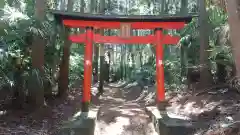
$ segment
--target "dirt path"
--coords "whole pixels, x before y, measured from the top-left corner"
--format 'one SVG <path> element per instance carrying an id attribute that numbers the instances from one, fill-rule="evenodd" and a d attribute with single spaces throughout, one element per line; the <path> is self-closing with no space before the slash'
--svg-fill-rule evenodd
<path id="1" fill-rule="evenodd" d="M 97 135 L 157 135 L 151 122 L 148 116 L 144 110 L 144 107 L 139 105 L 138 103 L 131 102 L 125 101 L 120 89 L 118 88 L 112 88 L 105 90 L 109 92 L 107 92 L 102 96 L 100 100 L 101 104 L 99 117 L 97 127 Z"/>
<path id="2" fill-rule="evenodd" d="M 209 128 L 204 128 L 200 130 L 198 135 L 240 135 L 240 113 L 240 93 L 229 89 L 213 89 L 200 94 L 190 94 L 186 91 L 167 93 L 170 105 L 169 110 L 175 113 L 189 117 L 196 121 L 205 121 L 211 125 Z M 125 85 L 121 84 L 114 84 L 116 88 L 105 87 L 105 94 L 99 99 L 96 95 L 97 90 L 96 86 L 93 86 L 92 95 L 92 99 L 93 107 L 100 107 L 100 112 L 98 121 L 96 135 L 157 135 L 154 130 L 153 126 L 144 110 L 144 105 L 140 105 L 145 101 L 140 100 L 136 101 L 143 91 L 138 86 L 130 85 Z M 65 100 L 58 98 L 47 101 L 45 108 L 41 111 L 29 112 L 25 109 L 19 110 L 0 108 L 0 135 L 59 135 L 54 133 L 62 127 L 62 123 L 68 120 L 81 109 L 81 88 L 76 89 L 71 89 L 68 96 Z M 154 87 L 147 90 L 149 95 L 155 91 Z"/>

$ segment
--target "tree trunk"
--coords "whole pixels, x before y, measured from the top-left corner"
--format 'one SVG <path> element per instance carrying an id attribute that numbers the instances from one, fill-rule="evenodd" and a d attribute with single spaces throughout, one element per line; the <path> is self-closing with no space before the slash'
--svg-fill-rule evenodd
<path id="1" fill-rule="evenodd" d="M 68 37 L 70 30 L 69 28 L 65 28 L 63 32 L 64 32 L 64 42 L 63 53 L 62 60 L 60 65 L 60 69 L 59 73 L 60 71 L 59 80 L 59 89 L 58 96 L 63 97 L 65 97 L 67 94 L 68 87 L 69 81 L 69 65 L 70 53 L 71 41 L 68 40 Z M 72 0 L 70 0 L 68 1 L 67 10 L 69 12 L 71 12 L 73 8 L 73 4 Z"/>
<path id="2" fill-rule="evenodd" d="M 216 60 L 216 65 L 217 69 L 216 70 L 217 79 L 217 83 L 221 84 L 222 83 L 226 83 L 227 73 L 227 69 L 226 65 L 222 63 L 226 58 L 225 59 L 225 54 L 223 53 L 219 53 L 218 55 L 217 53 Z M 224 46 L 224 44 L 221 40 L 221 38 L 223 38 L 222 34 L 219 34 L 217 37 L 216 43 L 216 47 L 223 46 Z M 224 27 L 226 27 L 225 25 Z"/>
<path id="3" fill-rule="evenodd" d="M 105 67 L 106 69 L 106 73 L 105 80 L 108 84 L 110 77 L 110 58 L 111 60 L 110 56 L 110 52 L 108 50 L 107 53 L 108 61 L 104 63 L 106 63 Z"/>
<path id="4" fill-rule="evenodd" d="M 133 46 L 131 46 L 130 54 L 130 58 L 132 63 L 132 67 L 131 68 L 132 70 L 135 69 L 135 64 L 134 55 L 135 49 L 135 45 Z"/>
<path id="5" fill-rule="evenodd" d="M 124 54 L 123 50 L 124 52 L 123 45 L 121 45 L 121 55 L 122 53 L 121 58 L 121 63 L 120 67 L 121 79 L 125 78 L 124 77 L 124 57 L 123 52 Z"/>
<path id="6" fill-rule="evenodd" d="M 53 94 L 52 96 L 53 91 L 58 91 L 56 90 L 58 87 L 58 73 L 59 75 L 58 69 L 60 58 L 58 53 L 54 53 L 52 57 L 51 58 L 51 62 L 49 66 L 50 70 L 49 75 L 50 75 L 52 79 L 52 84 L 48 79 L 46 80 L 45 78 L 44 87 L 45 95 L 44 93 L 45 98 L 52 98 Z M 50 42 L 51 46 L 49 48 L 50 50 L 56 50 L 57 34 L 58 36 L 57 30 L 58 32 L 57 25 L 54 26 L 54 31 L 55 31 L 51 41 L 50 39 Z M 51 52 L 53 51 L 49 51 Z M 51 55 L 50 53 L 49 55 Z"/>
<path id="7" fill-rule="evenodd" d="M 94 56 L 93 63 L 94 61 L 93 70 L 93 82 L 96 83 L 97 83 L 98 79 L 98 66 L 99 52 L 99 48 L 97 44 L 94 44 Z M 94 13 L 96 8 L 95 8 L 97 3 L 96 2 L 95 0 L 91 0 L 90 7 L 90 13 Z"/>
<path id="8" fill-rule="evenodd" d="M 95 45 L 94 48 L 94 81 L 95 83 L 98 82 L 98 65 L 99 53 L 99 49 L 98 45 Z"/>
<path id="9" fill-rule="evenodd" d="M 208 19 L 208 15 L 206 9 L 206 0 L 199 0 L 200 12 L 199 22 L 200 26 L 200 73 L 200 83 L 202 88 L 208 87 L 212 83 L 212 79 L 209 62 L 208 58 L 209 56 L 209 52 L 207 51 L 209 48 L 209 37 L 208 33 L 209 28 Z"/>
<path id="10" fill-rule="evenodd" d="M 112 52 L 112 50 L 109 50 L 111 49 L 113 49 L 113 50 L 114 52 L 114 47 L 112 47 L 107 49 L 109 49 L 108 51 L 107 52 L 107 56 L 109 61 L 106 62 L 106 77 L 105 81 L 108 82 L 110 81 L 110 76 L 112 76 L 111 73 L 111 69 L 110 67 L 111 61 L 115 61 L 113 60 L 115 59 L 112 60 L 113 57 L 114 59 L 114 56 L 115 55 L 111 55 L 115 53 L 113 52 Z M 106 7 L 108 10 L 109 11 L 111 7 L 112 2 L 110 1 L 112 0 L 108 0 L 107 3 L 107 7 Z M 108 32 L 108 36 L 111 36 L 111 29 L 108 29 L 107 32 Z"/>
<path id="11" fill-rule="evenodd" d="M 140 66 L 142 69 L 143 65 L 142 58 L 143 57 L 141 49 L 141 47 L 142 46 L 138 45 L 138 49 L 139 57 Z"/>
<path id="12" fill-rule="evenodd" d="M 227 74 L 226 67 L 225 65 L 219 62 L 217 62 L 217 70 L 216 74 L 217 74 L 218 83 L 221 83 L 219 84 L 224 83 L 226 82 L 226 78 Z M 216 60 L 219 61 L 223 61 L 224 60 L 224 56 L 223 55 L 225 54 L 219 54 L 216 56 Z"/>
<path id="13" fill-rule="evenodd" d="M 132 55 L 130 56 L 132 56 L 133 70 L 136 69 L 136 57 L 137 45 L 133 45 L 135 46 L 132 46 Z M 139 36 L 138 31 L 139 30 L 135 30 L 135 36 Z M 153 46 L 152 48 L 154 48 Z"/>
<path id="14" fill-rule="evenodd" d="M 112 55 L 112 64 L 113 64 L 111 76 L 111 82 L 113 82 L 117 81 L 116 76 L 116 64 L 117 50 L 116 45 L 113 46 L 113 51 L 111 57 Z"/>
<path id="15" fill-rule="evenodd" d="M 73 11 L 73 7 L 74 3 L 73 0 L 68 0 L 67 9 L 68 12 L 72 12 Z"/>
<path id="16" fill-rule="evenodd" d="M 104 81 L 104 77 L 105 79 L 104 74 L 104 61 L 105 63 L 104 56 L 104 44 L 100 44 L 99 48 L 100 58 L 100 71 L 99 80 L 100 78 L 99 83 L 99 85 L 98 90 L 101 95 L 104 91 L 103 89 Z M 103 14 L 105 13 L 105 0 L 101 0 L 100 3 L 100 13 Z M 100 32 L 101 35 L 104 35 L 104 29 L 101 29 Z"/>
<path id="17" fill-rule="evenodd" d="M 25 99 L 24 83 L 23 72 L 24 74 L 22 67 L 22 65 L 18 62 L 17 61 L 20 61 L 21 58 L 19 56 L 16 61 L 15 66 L 16 64 L 14 75 L 14 81 L 16 84 L 14 86 L 14 97 L 13 104 L 15 108 L 16 106 L 16 109 L 22 109 L 24 108 L 24 104 L 26 100 L 25 101 L 26 97 Z"/>
<path id="18" fill-rule="evenodd" d="M 84 13 L 85 3 L 85 1 L 83 0 L 81 0 L 81 5 L 80 12 L 83 13 Z"/>
<path id="19" fill-rule="evenodd" d="M 232 48 L 233 55 L 235 60 L 236 72 L 236 74 L 239 78 L 240 74 L 240 60 L 239 62 L 240 54 L 240 39 L 239 35 L 240 27 L 239 28 L 240 22 L 240 16 L 239 9 L 240 5 L 238 1 L 236 0 L 226 0 L 226 3 L 228 15 L 228 20 L 230 28 L 230 37 Z"/>
<path id="20" fill-rule="evenodd" d="M 188 13 L 188 0 L 181 0 L 181 6 L 180 13 L 183 15 L 187 15 Z"/>
<path id="21" fill-rule="evenodd" d="M 44 71 L 43 67 L 44 65 L 44 52 L 45 46 L 44 39 L 43 39 L 39 36 L 35 36 L 32 47 L 32 64 L 33 68 L 35 68 L 39 70 L 43 73 Z M 45 16 L 45 0 L 36 0 L 35 11 L 35 16 L 38 20 L 39 21 L 43 21 Z"/>
<path id="22" fill-rule="evenodd" d="M 5 28 L 7 28 L 7 24 L 2 20 L 0 18 L 0 36 L 3 36 L 5 32 L 4 31 Z M 4 3 L 6 2 L 2 0 L 0 3 L 0 9 L 3 9 L 6 3 Z M 0 16 L 3 16 L 4 15 L 4 11 L 2 10 L 0 10 Z"/>
<path id="23" fill-rule="evenodd" d="M 92 15 L 95 11 L 95 6 L 96 0 L 90 0 L 90 2 L 89 13 L 92 13 Z"/>
<path id="24" fill-rule="evenodd" d="M 66 1 L 65 3 L 66 0 L 60 0 L 59 2 L 59 6 L 60 10 L 64 10 L 63 11 L 65 10 L 65 5 Z"/>
<path id="25" fill-rule="evenodd" d="M 124 56 L 125 54 L 124 63 L 124 68 L 125 72 L 124 75 L 125 79 L 127 79 L 128 65 L 128 60 L 127 62 L 128 58 L 127 55 L 128 57 L 128 47 L 126 44 L 124 47 Z"/>
<path id="26" fill-rule="evenodd" d="M 187 59 L 187 47 L 186 49 L 185 44 L 183 44 L 182 46 L 181 44 L 180 52 L 181 52 L 180 56 L 181 64 L 181 78 L 184 76 L 186 76 L 186 68 L 188 64 Z M 180 15 L 185 16 L 188 14 L 188 1 L 186 0 L 181 0 L 181 4 Z"/>
<path id="27" fill-rule="evenodd" d="M 44 57 L 45 51 L 44 53 L 46 43 L 45 42 L 43 38 L 38 35 L 34 35 L 32 45 L 31 47 L 32 51 L 31 55 L 32 59 L 32 65 L 33 71 L 30 77 L 29 78 L 29 98 L 33 108 L 42 108 L 40 107 L 44 105 L 44 90 L 42 80 L 42 78 L 44 74 Z M 45 16 L 45 9 L 46 1 L 44 0 L 36 0 L 35 7 L 35 16 L 39 22 L 43 21 Z M 38 78 L 34 77 L 37 76 L 38 76 Z"/>
<path id="28" fill-rule="evenodd" d="M 1 1 L 0 2 L 0 8 L 2 8 L 3 9 L 6 3 L 7 5 L 8 1 L 3 1 L 5 0 Z M 1 13 L 2 9 L 0 12 Z M 3 14 L 0 14 L 1 15 Z"/>
<path id="29" fill-rule="evenodd" d="M 165 11 L 166 7 L 165 9 L 166 4 L 166 0 L 161 0 L 161 12 L 160 12 L 163 16 L 165 13 Z"/>
<path id="30" fill-rule="evenodd" d="M 99 85 L 98 90 L 100 94 L 103 94 L 104 90 L 103 89 L 105 74 L 104 76 L 105 72 L 104 73 L 105 69 L 105 62 L 103 61 L 105 61 L 104 57 L 105 59 L 104 54 L 104 44 L 100 44 L 99 48 L 100 60 L 100 68 L 99 81 Z M 101 33 L 103 34 L 102 31 Z"/>
<path id="31" fill-rule="evenodd" d="M 110 47 L 109 50 L 107 52 L 108 61 L 106 63 L 106 77 L 105 81 L 108 82 L 109 82 L 110 78 L 110 68 L 111 58 Z M 108 36 L 111 36 L 111 31 L 109 28 L 108 32 Z M 108 4 L 110 4 L 109 2 Z"/>

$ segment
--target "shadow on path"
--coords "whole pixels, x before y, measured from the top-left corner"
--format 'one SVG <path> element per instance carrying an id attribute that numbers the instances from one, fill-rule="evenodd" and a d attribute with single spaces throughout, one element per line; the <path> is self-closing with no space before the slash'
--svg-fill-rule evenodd
<path id="1" fill-rule="evenodd" d="M 131 102 L 131 103 L 127 101 L 126 100 L 123 95 L 121 89 L 114 86 L 110 88 L 106 88 L 106 91 L 103 96 L 100 97 L 100 105 L 101 105 L 98 119 L 97 130 L 97 135 L 157 135 L 154 130 L 154 128 L 148 116 L 145 111 L 144 107 L 135 102 Z"/>

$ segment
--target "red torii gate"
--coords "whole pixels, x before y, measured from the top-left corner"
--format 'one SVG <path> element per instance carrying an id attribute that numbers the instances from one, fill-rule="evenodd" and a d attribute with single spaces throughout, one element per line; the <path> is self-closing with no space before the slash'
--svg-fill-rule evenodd
<path id="1" fill-rule="evenodd" d="M 130 44 L 154 44 L 156 47 L 156 65 L 157 101 L 160 104 L 165 101 L 164 75 L 163 54 L 163 44 L 177 44 L 181 38 L 174 36 L 168 35 L 164 35 L 162 31 L 164 29 L 180 29 L 184 27 L 186 23 L 188 23 L 192 20 L 192 16 L 182 17 L 170 17 L 148 16 L 121 16 L 99 15 L 95 15 L 75 13 L 69 13 L 58 11 L 54 11 L 55 18 L 66 26 L 74 28 L 86 28 L 86 32 L 82 34 L 76 35 L 70 35 L 69 40 L 76 43 L 85 43 L 84 66 L 84 81 L 83 90 L 82 107 L 82 111 L 86 112 L 89 111 L 88 106 L 90 102 L 91 98 L 91 83 L 92 65 L 93 43 L 107 43 Z M 105 36 L 98 34 L 94 34 L 94 29 L 121 29 L 121 36 Z M 146 36 L 131 36 L 131 29 L 149 29 L 155 30 L 155 34 Z"/>

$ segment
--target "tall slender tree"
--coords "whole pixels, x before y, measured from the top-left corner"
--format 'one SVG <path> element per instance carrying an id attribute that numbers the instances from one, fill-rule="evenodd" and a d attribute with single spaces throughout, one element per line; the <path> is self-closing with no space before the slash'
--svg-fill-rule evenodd
<path id="1" fill-rule="evenodd" d="M 206 87 L 210 85 L 212 81 L 212 78 L 210 68 L 210 61 L 208 60 L 209 54 L 208 50 L 209 48 L 209 31 L 208 14 L 206 8 L 206 0 L 199 0 L 199 6 L 200 12 L 199 10 L 200 15 L 199 19 L 200 29 L 200 73 L 200 83 L 202 88 Z"/>
<path id="2" fill-rule="evenodd" d="M 187 48 L 185 48 L 184 42 L 181 46 L 180 50 L 181 54 L 180 56 L 181 62 L 181 76 L 184 76 L 186 73 L 186 67 L 188 63 L 187 58 Z M 180 15 L 181 15 L 183 16 L 188 14 L 188 0 L 181 0 L 181 2 Z"/>
<path id="3" fill-rule="evenodd" d="M 37 68 L 38 69 L 42 72 L 43 72 L 44 58 L 44 52 L 45 46 L 44 39 L 43 39 L 39 35 L 34 37 L 34 41 L 32 47 L 32 64 L 33 68 Z M 45 7 L 46 1 L 44 0 L 36 0 L 35 7 L 35 16 L 37 20 L 38 21 L 40 22 L 44 20 L 45 14 Z"/>
<path id="4" fill-rule="evenodd" d="M 98 65 L 99 53 L 99 49 L 98 44 L 95 44 L 94 47 L 94 58 L 93 73 L 93 75 L 94 73 L 93 78 L 95 84 L 98 80 Z M 96 12 L 97 2 L 96 0 L 91 0 L 91 7 L 90 5 L 91 10 L 90 13 L 92 13 Z"/>
<path id="5" fill-rule="evenodd" d="M 237 0 L 226 0 L 226 4 L 228 15 L 228 20 L 230 28 L 230 37 L 232 48 L 233 53 L 235 61 L 236 69 L 236 74 L 239 78 L 240 74 L 240 60 L 239 62 L 240 54 L 240 38 L 239 33 L 240 29 L 239 24 L 240 26 L 240 2 Z"/>
<path id="6" fill-rule="evenodd" d="M 3 20 L 0 19 L 0 36 L 2 36 L 4 32 L 5 31 L 3 31 L 6 26 L 6 25 Z M 0 9 L 3 9 L 6 3 L 5 1 L 1 1 L 0 4 Z M 0 17 L 4 15 L 4 11 L 2 10 L 0 10 Z"/>
<path id="7" fill-rule="evenodd" d="M 84 13 L 85 5 L 85 1 L 83 0 L 81 0 L 81 5 L 80 12 L 83 13 Z"/>
<path id="8" fill-rule="evenodd" d="M 104 81 L 104 77 L 105 79 L 104 74 L 104 60 L 105 62 L 104 57 L 104 44 L 100 44 L 99 48 L 100 62 L 100 70 L 99 81 L 99 85 L 98 89 L 100 94 L 101 94 L 105 91 L 103 89 Z M 100 13 L 103 14 L 105 13 L 105 0 L 101 0 L 100 3 Z M 104 29 L 101 29 L 100 32 L 101 35 L 104 35 Z"/>
<path id="9" fill-rule="evenodd" d="M 42 76 L 44 73 L 44 67 L 43 69 L 44 63 L 44 57 L 45 51 L 44 53 L 46 43 L 45 42 L 43 38 L 43 37 L 40 36 L 40 34 L 36 34 L 38 35 L 34 35 L 31 48 L 32 50 L 31 56 L 32 58 L 32 66 L 34 70 L 33 70 L 29 83 L 29 99 L 32 106 L 37 108 L 41 107 L 44 103 L 44 90 L 42 80 L 40 76 Z M 46 0 L 36 0 L 35 3 L 35 17 L 38 23 L 36 24 L 40 25 L 40 21 L 44 21 L 46 4 Z"/>
<path id="10" fill-rule="evenodd" d="M 163 16 L 165 13 L 167 4 L 166 6 L 166 0 L 161 0 L 160 4 L 161 2 L 161 5 L 160 11 L 162 12 L 160 12 Z"/>
<path id="11" fill-rule="evenodd" d="M 69 28 L 64 28 L 64 39 L 65 37 L 64 41 L 63 52 L 62 60 L 60 65 L 60 69 L 59 84 L 59 91 L 58 95 L 62 97 L 66 96 L 68 88 L 69 80 L 69 66 L 70 52 L 71 42 L 72 41 L 68 40 L 68 37 L 70 30 Z M 70 12 L 72 11 L 73 7 L 73 2 L 72 0 L 68 0 L 67 11 Z"/>
<path id="12" fill-rule="evenodd" d="M 96 0 L 90 0 L 89 9 L 89 13 L 94 13 L 95 12 L 95 8 Z"/>
<path id="13" fill-rule="evenodd" d="M 106 74 L 105 81 L 108 82 L 109 82 L 110 76 L 110 70 L 111 56 L 110 49 L 111 49 L 108 45 L 108 49 L 106 53 L 106 57 L 108 57 L 108 61 L 106 63 Z M 111 4 L 111 0 L 108 0 L 107 5 L 107 10 L 110 10 L 111 6 L 112 2 Z M 108 36 L 111 36 L 111 29 L 108 29 L 107 32 Z"/>

